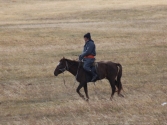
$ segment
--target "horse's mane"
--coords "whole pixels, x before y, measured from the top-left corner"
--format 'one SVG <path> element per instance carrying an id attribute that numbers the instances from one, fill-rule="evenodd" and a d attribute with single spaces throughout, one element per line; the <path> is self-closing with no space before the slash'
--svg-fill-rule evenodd
<path id="1" fill-rule="evenodd" d="M 66 59 L 68 58 L 63 58 L 64 60 L 69 61 L 75 63 L 79 64 L 78 63 L 80 62 L 76 60 Z"/>

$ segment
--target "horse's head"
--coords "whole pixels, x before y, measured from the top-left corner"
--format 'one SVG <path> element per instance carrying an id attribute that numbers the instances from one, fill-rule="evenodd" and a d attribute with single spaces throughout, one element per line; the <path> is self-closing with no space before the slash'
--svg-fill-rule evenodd
<path id="1" fill-rule="evenodd" d="M 63 57 L 59 62 L 54 72 L 54 75 L 57 76 L 67 70 L 68 66 L 67 65 L 67 59 L 66 59 Z"/>

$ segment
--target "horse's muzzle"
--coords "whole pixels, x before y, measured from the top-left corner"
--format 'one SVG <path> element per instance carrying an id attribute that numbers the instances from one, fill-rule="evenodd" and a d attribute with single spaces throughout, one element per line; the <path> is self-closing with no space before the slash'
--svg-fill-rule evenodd
<path id="1" fill-rule="evenodd" d="M 54 76 L 58 76 L 58 73 L 54 72 Z"/>

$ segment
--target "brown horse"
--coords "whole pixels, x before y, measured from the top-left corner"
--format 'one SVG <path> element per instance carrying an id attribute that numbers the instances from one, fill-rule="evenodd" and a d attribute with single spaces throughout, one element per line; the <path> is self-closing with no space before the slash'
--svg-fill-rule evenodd
<path id="1" fill-rule="evenodd" d="M 118 63 L 114 63 L 109 61 L 107 62 L 97 62 L 97 65 L 99 66 L 96 67 L 99 78 L 95 81 L 100 80 L 106 78 L 110 83 L 112 90 L 111 99 L 110 97 L 111 101 L 114 94 L 116 92 L 116 88 L 117 86 L 119 96 L 124 96 L 120 93 L 122 89 L 121 77 L 122 75 L 122 66 Z M 85 99 L 84 97 L 85 96 L 81 94 L 80 91 L 81 88 L 84 87 L 85 95 L 86 93 L 87 101 L 89 99 L 87 85 L 87 75 L 85 71 L 81 65 L 80 65 L 82 62 L 71 60 L 67 59 L 63 57 L 60 61 L 56 68 L 54 72 L 54 75 L 57 76 L 65 71 L 68 71 L 76 77 L 76 80 L 80 83 L 76 90 L 77 92 L 80 96 L 81 97 Z"/>

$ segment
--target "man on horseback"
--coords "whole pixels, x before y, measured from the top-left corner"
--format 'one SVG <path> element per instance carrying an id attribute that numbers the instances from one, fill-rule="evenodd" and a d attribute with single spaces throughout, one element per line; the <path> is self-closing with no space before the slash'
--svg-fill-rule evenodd
<path id="1" fill-rule="evenodd" d="M 84 35 L 85 44 L 84 47 L 82 54 L 79 56 L 79 60 L 82 61 L 82 59 L 84 63 L 83 67 L 84 69 L 87 73 L 92 75 L 92 78 L 91 82 L 94 82 L 98 76 L 97 75 L 95 71 L 96 70 L 94 70 L 91 68 L 95 60 L 96 52 L 96 47 L 93 40 L 92 41 L 90 33 L 88 33 Z"/>

